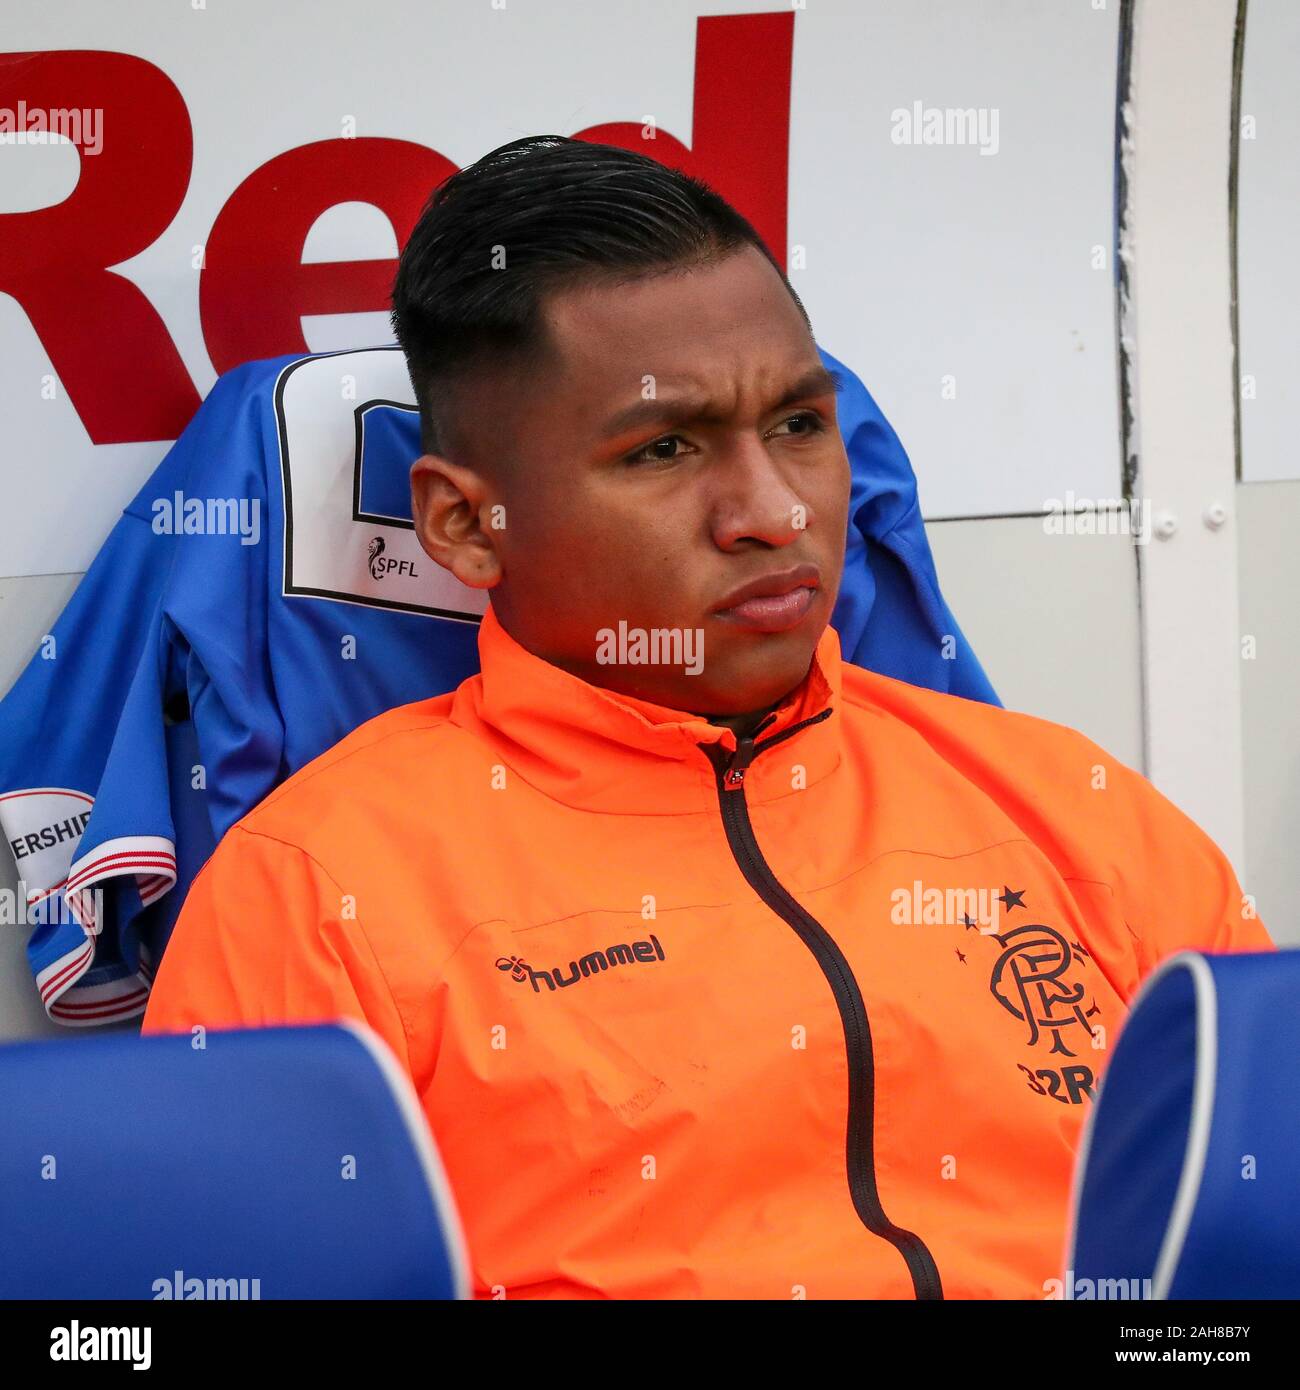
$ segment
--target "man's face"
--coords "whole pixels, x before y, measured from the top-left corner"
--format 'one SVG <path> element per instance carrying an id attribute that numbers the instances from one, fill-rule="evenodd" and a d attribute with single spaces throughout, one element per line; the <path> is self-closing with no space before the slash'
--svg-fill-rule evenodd
<path id="1" fill-rule="evenodd" d="M 505 630 L 530 652 L 597 685 L 687 712 L 734 716 L 776 703 L 802 681 L 835 602 L 844 554 L 851 472 L 836 422 L 835 391 L 799 312 L 771 264 L 748 246 L 706 269 L 662 274 L 621 285 L 590 284 L 551 294 L 543 309 L 549 341 L 540 366 L 530 373 L 483 372 L 458 388 L 456 403 L 464 437 L 455 462 L 425 456 L 412 471 L 417 530 L 428 553 L 466 581 L 491 586 L 493 607 Z M 678 664 L 641 664 L 627 638 L 656 631 L 676 632 L 679 645 L 660 648 Z M 458 524 L 442 529 L 448 513 L 432 500 L 448 492 L 448 476 L 466 501 Z M 736 591 L 757 581 L 770 596 L 737 606 Z"/>

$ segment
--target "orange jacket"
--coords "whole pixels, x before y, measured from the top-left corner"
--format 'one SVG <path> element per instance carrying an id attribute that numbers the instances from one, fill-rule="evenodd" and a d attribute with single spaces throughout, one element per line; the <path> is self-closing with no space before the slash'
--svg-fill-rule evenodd
<path id="1" fill-rule="evenodd" d="M 1272 948 L 1220 851 L 1148 783 L 1076 732 L 1032 717 L 913 687 L 841 662 L 836 632 L 826 629 L 808 678 L 752 741 L 694 717 L 598 689 L 526 652 L 487 611 L 480 634 L 481 672 L 450 694 L 395 709 L 367 723 L 289 780 L 230 831 L 195 881 L 156 978 L 144 1032 L 364 1018 L 409 1071 L 439 1145 L 466 1231 L 476 1295 L 487 1297 L 1043 1297 L 1062 1271 L 1072 1161 L 1098 1079 L 1139 980 L 1170 951 Z"/>

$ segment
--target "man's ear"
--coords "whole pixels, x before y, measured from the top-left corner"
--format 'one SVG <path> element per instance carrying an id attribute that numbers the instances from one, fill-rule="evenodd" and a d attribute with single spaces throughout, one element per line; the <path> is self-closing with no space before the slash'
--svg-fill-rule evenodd
<path id="1" fill-rule="evenodd" d="M 430 558 L 453 574 L 461 583 L 474 588 L 491 588 L 499 582 L 505 571 L 480 518 L 491 504 L 488 484 L 481 474 L 438 454 L 423 454 L 411 467 L 412 516 L 418 541 Z"/>

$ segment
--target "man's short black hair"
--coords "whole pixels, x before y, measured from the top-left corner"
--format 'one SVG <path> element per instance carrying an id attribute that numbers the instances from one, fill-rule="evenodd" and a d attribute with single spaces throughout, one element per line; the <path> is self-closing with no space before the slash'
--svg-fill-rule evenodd
<path id="1" fill-rule="evenodd" d="M 448 453 L 454 440 L 450 388 L 459 377 L 485 362 L 527 365 L 542 349 L 540 309 L 545 293 L 584 281 L 617 281 L 708 263 L 752 244 L 775 266 L 807 324 L 808 316 L 785 275 L 752 225 L 706 184 L 641 154 L 555 135 L 525 137 L 495 149 L 436 187 L 401 254 L 393 291 L 392 325 L 405 355 L 420 412 L 422 451 Z"/>

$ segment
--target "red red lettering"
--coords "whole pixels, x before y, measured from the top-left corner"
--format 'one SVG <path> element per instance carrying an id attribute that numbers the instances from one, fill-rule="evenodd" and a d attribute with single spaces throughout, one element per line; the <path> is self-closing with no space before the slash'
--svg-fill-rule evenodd
<path id="1" fill-rule="evenodd" d="M 329 207 L 348 202 L 372 203 L 391 220 L 399 248 L 405 244 L 431 191 L 457 167 L 443 156 L 417 143 L 381 138 L 337 139 L 298 147 L 268 161 L 244 181 L 221 210 L 208 241 L 200 288 L 200 309 L 204 337 L 214 368 L 219 374 L 246 360 L 308 351 L 301 324 L 302 315 L 388 310 L 397 264 L 395 258 L 302 264 L 302 251 L 311 226 Z"/>
<path id="2" fill-rule="evenodd" d="M 700 18 L 697 27 L 692 149 L 662 129 L 653 141 L 644 139 L 640 123 L 618 122 L 594 126 L 577 133 L 577 138 L 613 145 L 650 156 L 708 183 L 752 223 L 779 264 L 786 265 L 787 243 L 789 122 L 794 18 L 793 12 Z"/>
<path id="3" fill-rule="evenodd" d="M 72 194 L 59 205 L 0 216 L 0 290 L 13 296 L 27 314 L 92 441 L 97 444 L 174 439 L 199 405 L 199 397 L 159 314 L 137 286 L 109 269 L 146 249 L 170 224 L 185 195 L 192 163 L 191 123 L 183 100 L 171 80 L 153 64 L 125 53 L 71 51 L 0 55 L 0 86 L 10 107 L 24 99 L 29 109 L 89 108 L 102 110 L 103 149 L 93 157 L 82 155 L 80 176 Z"/>
<path id="4" fill-rule="evenodd" d="M 186 192 L 192 161 L 191 125 L 182 97 L 166 74 L 143 59 L 116 53 L 71 51 L 0 56 L 4 89 L 33 108 L 102 108 L 104 152 L 84 160 L 73 195 L 54 207 L 0 216 L 0 289 L 14 296 L 28 314 L 93 443 L 175 439 L 198 406 L 198 395 L 157 311 L 133 284 L 108 269 L 147 248 L 171 222 Z M 341 202 L 369 202 L 391 219 L 398 247 L 404 245 L 429 194 L 456 167 L 442 155 L 416 143 L 386 138 L 334 139 L 289 150 L 252 172 L 224 205 L 208 237 L 199 285 L 201 323 L 213 367 L 221 373 L 246 360 L 308 350 L 300 322 L 304 315 L 387 310 L 396 263 L 392 258 L 303 265 L 301 252 L 314 221 Z M 618 122 L 586 128 L 576 137 L 645 153 L 706 181 L 748 217 L 781 265 L 786 257 L 789 110 L 794 14 L 790 12 L 702 18 L 698 21 L 692 149 L 664 129 L 646 141 L 637 122 Z"/>

